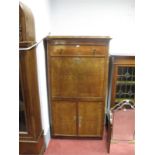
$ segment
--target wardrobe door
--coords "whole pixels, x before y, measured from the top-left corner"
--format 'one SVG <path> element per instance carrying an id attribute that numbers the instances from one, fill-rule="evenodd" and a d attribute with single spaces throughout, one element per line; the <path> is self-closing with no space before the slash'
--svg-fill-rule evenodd
<path id="1" fill-rule="evenodd" d="M 53 131 L 53 136 L 75 136 L 77 135 L 76 122 L 76 104 L 75 102 L 61 101 L 54 101 L 52 106 L 52 110 L 53 128 L 52 127 Z"/>
<path id="2" fill-rule="evenodd" d="M 78 105 L 78 135 L 84 137 L 100 137 L 102 136 L 103 124 L 103 106 L 101 102 L 79 102 Z"/>

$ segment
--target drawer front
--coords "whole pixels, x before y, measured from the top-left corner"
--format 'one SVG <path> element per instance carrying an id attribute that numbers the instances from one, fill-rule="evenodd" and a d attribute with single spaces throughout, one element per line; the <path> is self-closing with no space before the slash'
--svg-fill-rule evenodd
<path id="1" fill-rule="evenodd" d="M 68 46 L 60 45 L 56 45 L 58 46 L 52 45 L 54 46 L 49 45 L 48 48 L 49 53 L 50 51 L 49 55 L 52 56 L 88 56 L 107 55 L 106 51 L 106 47 L 104 46 L 96 46 L 90 45 L 92 46 L 78 45 L 66 45 Z"/>

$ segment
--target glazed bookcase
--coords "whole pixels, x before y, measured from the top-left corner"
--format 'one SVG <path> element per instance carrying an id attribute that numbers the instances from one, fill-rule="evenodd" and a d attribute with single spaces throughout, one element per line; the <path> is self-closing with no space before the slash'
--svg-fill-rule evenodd
<path id="1" fill-rule="evenodd" d="M 122 101 L 127 99 L 132 101 L 133 103 L 135 100 L 135 57 L 133 56 L 116 56 L 112 55 L 111 57 L 110 55 L 110 70 L 109 87 L 109 101 L 110 107 L 112 107 L 118 103 Z"/>

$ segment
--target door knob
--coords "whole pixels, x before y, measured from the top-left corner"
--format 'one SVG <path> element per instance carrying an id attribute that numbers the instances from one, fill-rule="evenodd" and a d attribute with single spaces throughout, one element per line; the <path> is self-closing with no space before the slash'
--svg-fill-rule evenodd
<path id="1" fill-rule="evenodd" d="M 93 55 L 97 54 L 96 53 L 96 49 L 93 49 Z"/>
<path id="2" fill-rule="evenodd" d="M 76 116 L 73 117 L 74 121 L 76 121 Z"/>
<path id="3" fill-rule="evenodd" d="M 59 54 L 61 55 L 63 51 L 63 49 L 60 49 Z"/>
<path id="4" fill-rule="evenodd" d="M 79 116 L 79 125 L 78 123 L 79 127 L 80 128 L 81 128 L 81 124 L 82 118 L 83 117 Z"/>

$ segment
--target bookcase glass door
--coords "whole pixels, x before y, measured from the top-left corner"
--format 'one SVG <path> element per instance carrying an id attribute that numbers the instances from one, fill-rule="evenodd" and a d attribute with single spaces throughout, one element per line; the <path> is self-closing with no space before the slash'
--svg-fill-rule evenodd
<path id="1" fill-rule="evenodd" d="M 21 79 L 19 81 L 19 131 L 22 132 L 26 132 L 27 131 L 26 118 L 25 104 L 22 90 Z"/>
<path id="2" fill-rule="evenodd" d="M 133 101 L 135 97 L 135 67 L 133 66 L 118 66 L 117 69 L 117 73 L 116 86 L 115 103 L 117 103 L 123 100 L 124 99 L 128 99 Z"/>

